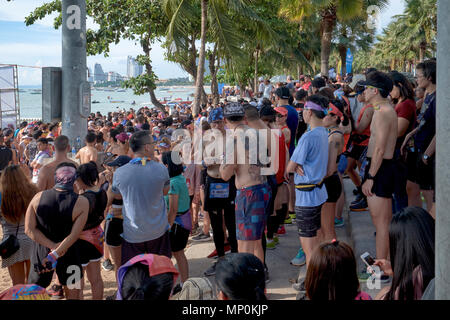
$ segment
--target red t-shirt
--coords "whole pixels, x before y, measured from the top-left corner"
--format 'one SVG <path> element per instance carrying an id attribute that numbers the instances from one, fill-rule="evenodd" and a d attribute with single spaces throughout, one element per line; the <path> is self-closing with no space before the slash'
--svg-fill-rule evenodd
<path id="1" fill-rule="evenodd" d="M 409 121 L 409 126 L 405 134 L 405 136 L 414 129 L 414 128 L 416 121 L 417 116 L 416 113 L 416 105 L 414 101 L 410 99 L 401 102 L 396 105 L 395 110 L 399 118 L 403 118 Z M 403 137 L 400 138 L 404 138 L 404 135 Z"/>

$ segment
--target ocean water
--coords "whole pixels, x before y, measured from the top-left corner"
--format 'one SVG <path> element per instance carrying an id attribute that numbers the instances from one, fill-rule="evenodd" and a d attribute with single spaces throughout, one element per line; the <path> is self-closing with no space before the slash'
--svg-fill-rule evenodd
<path id="1" fill-rule="evenodd" d="M 97 101 L 100 103 L 91 103 L 91 112 L 95 112 L 99 111 L 103 114 L 121 109 L 128 109 L 132 108 L 136 110 L 145 106 L 152 107 L 149 94 L 138 96 L 133 94 L 132 89 L 118 89 L 114 91 L 105 91 L 101 87 L 100 90 L 94 87 L 91 91 L 91 102 Z M 42 94 L 33 94 L 38 87 L 33 88 L 21 88 L 19 92 L 20 119 L 33 119 L 42 117 Z M 195 86 L 181 86 L 179 87 L 158 87 L 155 92 L 156 96 L 159 100 L 169 100 L 182 99 L 182 101 L 192 101 L 195 90 Z M 205 86 L 205 90 L 208 95 L 211 92 L 210 87 Z M 135 105 L 131 104 L 135 101 Z"/>

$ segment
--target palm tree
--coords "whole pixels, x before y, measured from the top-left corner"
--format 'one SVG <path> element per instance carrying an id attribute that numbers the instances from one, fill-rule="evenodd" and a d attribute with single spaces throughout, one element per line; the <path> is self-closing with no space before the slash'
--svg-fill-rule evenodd
<path id="1" fill-rule="evenodd" d="M 332 34 L 337 22 L 347 22 L 358 17 L 366 17 L 367 14 L 365 9 L 370 5 L 377 5 L 382 8 L 386 5 L 387 0 L 282 0 L 282 6 L 278 13 L 294 21 L 301 21 L 304 17 L 316 14 L 320 16 L 321 40 L 321 74 L 328 74 L 330 53 L 331 53 Z"/>
<path id="2" fill-rule="evenodd" d="M 196 88 L 193 107 L 193 114 L 197 115 L 200 109 L 200 95 L 203 85 L 205 55 L 207 42 L 217 43 L 217 48 L 220 53 L 220 56 L 224 56 L 226 61 L 231 64 L 235 63 L 244 57 L 244 53 L 242 49 L 242 45 L 244 37 L 232 19 L 236 15 L 246 17 L 249 23 L 253 23 L 263 30 L 270 34 L 271 32 L 265 21 L 260 18 L 250 6 L 251 0 L 163 0 L 163 6 L 166 13 L 171 21 L 167 30 L 167 38 L 177 46 L 183 46 L 182 40 L 186 34 L 186 26 L 192 19 L 196 19 L 196 10 L 198 10 L 198 2 L 200 1 L 201 6 L 201 34 L 200 36 L 201 46 L 199 50 L 199 61 L 197 71 Z"/>

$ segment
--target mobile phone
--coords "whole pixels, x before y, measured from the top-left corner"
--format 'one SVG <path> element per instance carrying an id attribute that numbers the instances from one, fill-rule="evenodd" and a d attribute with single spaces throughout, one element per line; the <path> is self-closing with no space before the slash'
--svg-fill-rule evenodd
<path id="1" fill-rule="evenodd" d="M 367 269 L 372 273 L 374 273 L 375 272 L 372 266 L 374 265 L 375 261 L 371 255 L 367 252 L 365 252 L 365 253 L 361 255 L 361 258 L 365 264 L 366 264 L 368 268 Z"/>

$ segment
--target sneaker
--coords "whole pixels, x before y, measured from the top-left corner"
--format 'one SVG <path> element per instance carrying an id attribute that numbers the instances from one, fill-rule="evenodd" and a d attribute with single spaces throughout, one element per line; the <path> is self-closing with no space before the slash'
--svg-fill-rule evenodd
<path id="1" fill-rule="evenodd" d="M 351 202 L 351 205 L 353 205 L 360 202 L 364 197 L 364 195 L 360 193 L 359 192 L 356 196 L 355 200 Z"/>
<path id="2" fill-rule="evenodd" d="M 301 266 L 306 264 L 306 257 L 304 252 L 302 248 L 300 248 L 295 258 L 291 260 L 291 264 L 295 266 Z"/>
<path id="3" fill-rule="evenodd" d="M 265 282 L 266 284 L 270 282 L 269 271 L 268 273 L 268 268 L 266 268 L 264 269 L 265 273 Z"/>
<path id="4" fill-rule="evenodd" d="M 289 217 L 293 220 L 297 219 L 296 218 L 296 214 L 294 213 L 289 213 Z"/>
<path id="5" fill-rule="evenodd" d="M 102 264 L 102 268 L 106 271 L 110 271 L 114 270 L 114 267 L 110 259 L 105 259 L 107 260 L 104 260 Z"/>
<path id="6" fill-rule="evenodd" d="M 53 299 L 64 299 L 64 293 L 63 288 L 61 285 L 53 284 L 50 289 L 47 290 L 47 292 L 51 297 Z"/>
<path id="7" fill-rule="evenodd" d="M 293 289 L 299 292 L 305 292 L 306 290 L 305 288 L 305 284 L 304 279 L 300 282 L 294 283 L 292 286 Z"/>
<path id="8" fill-rule="evenodd" d="M 276 242 L 274 243 L 278 245 L 279 243 L 279 238 L 276 236 L 274 236 L 273 241 Z"/>
<path id="9" fill-rule="evenodd" d="M 292 219 L 289 215 L 289 218 L 284 221 L 284 224 L 292 224 Z"/>
<path id="10" fill-rule="evenodd" d="M 281 236 L 286 234 L 286 231 L 284 225 L 280 227 L 279 228 L 277 233 L 280 237 Z"/>
<path id="11" fill-rule="evenodd" d="M 272 250 L 276 248 L 276 242 L 273 240 L 271 240 L 267 239 L 266 248 L 268 250 Z"/>
<path id="12" fill-rule="evenodd" d="M 177 293 L 181 292 L 182 288 L 181 284 L 179 283 L 173 288 L 172 292 L 172 296 L 176 295 Z"/>
<path id="13" fill-rule="evenodd" d="M 211 239 L 211 238 L 210 234 L 204 234 L 202 231 L 202 233 L 196 236 L 192 237 L 192 241 L 197 242 L 203 242 L 210 241 Z"/>
<path id="14" fill-rule="evenodd" d="M 340 228 L 338 227 L 343 227 L 344 225 L 344 220 L 343 218 L 337 219 L 339 218 L 335 218 L 334 222 L 334 226 Z"/>
<path id="15" fill-rule="evenodd" d="M 368 209 L 367 199 L 363 198 L 357 203 L 355 203 L 350 206 L 350 210 L 354 212 L 358 212 L 367 211 Z"/>
<path id="16" fill-rule="evenodd" d="M 231 251 L 231 247 L 230 244 L 226 243 L 228 244 L 224 244 L 224 251 L 225 253 Z M 218 256 L 217 250 L 215 249 L 212 253 L 207 256 L 207 258 L 213 258 Z"/>
<path id="17" fill-rule="evenodd" d="M 214 276 L 216 273 L 216 266 L 217 262 L 216 261 L 213 265 L 204 272 L 204 275 L 208 277 L 209 276 Z"/>

